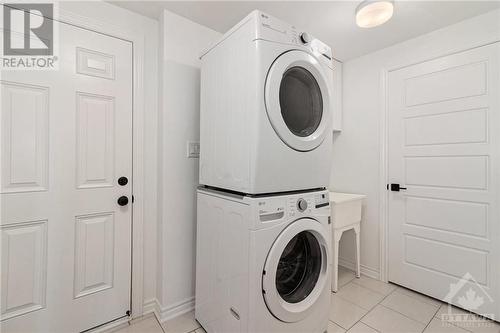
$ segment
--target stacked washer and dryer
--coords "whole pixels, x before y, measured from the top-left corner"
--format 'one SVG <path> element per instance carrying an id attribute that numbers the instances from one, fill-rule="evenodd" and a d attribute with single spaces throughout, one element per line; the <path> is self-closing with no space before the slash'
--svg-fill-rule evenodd
<path id="1" fill-rule="evenodd" d="M 295 27 L 259 11 L 254 11 L 229 31 L 212 47 L 202 55 L 200 143 L 200 185 L 197 195 L 197 252 L 195 316 L 208 333 L 231 332 L 327 332 L 330 298 L 330 252 L 331 234 L 329 201 L 327 187 L 329 181 L 332 138 L 331 124 L 332 56 L 330 47 Z"/>

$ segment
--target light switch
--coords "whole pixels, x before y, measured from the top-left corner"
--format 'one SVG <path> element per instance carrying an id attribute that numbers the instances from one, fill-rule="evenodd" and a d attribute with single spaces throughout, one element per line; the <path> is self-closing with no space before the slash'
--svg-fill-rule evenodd
<path id="1" fill-rule="evenodd" d="M 200 150 L 200 145 L 199 141 L 188 141 L 187 144 L 187 157 L 190 158 L 199 158 Z"/>

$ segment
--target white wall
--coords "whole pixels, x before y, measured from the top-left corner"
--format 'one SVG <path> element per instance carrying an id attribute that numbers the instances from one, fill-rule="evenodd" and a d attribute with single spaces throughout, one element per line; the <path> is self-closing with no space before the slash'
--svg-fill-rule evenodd
<path id="1" fill-rule="evenodd" d="M 160 20 L 161 36 L 160 67 L 162 78 L 160 85 L 160 112 L 158 124 L 160 137 L 159 154 L 160 159 L 159 180 L 161 184 L 159 192 L 158 269 L 158 284 L 157 297 L 160 315 L 163 320 L 191 309 L 194 305 L 196 226 L 196 188 L 198 184 L 198 159 L 188 159 L 186 155 L 186 141 L 199 141 L 199 109 L 200 63 L 199 56 L 203 50 L 208 47 L 219 38 L 221 34 L 168 11 L 164 11 Z"/>
<path id="2" fill-rule="evenodd" d="M 380 196 L 386 182 L 380 175 L 380 164 L 382 108 L 383 89 L 382 84 L 382 74 L 384 70 L 408 65 L 500 40 L 500 10 L 496 10 L 390 47 L 346 62 L 343 66 L 343 133 L 335 136 L 333 151 L 333 166 L 330 188 L 341 191 L 367 194 L 362 224 L 361 245 L 362 271 L 377 278 L 380 268 L 379 228 L 380 224 Z M 341 241 L 341 264 L 348 266 L 354 261 L 354 246 L 353 234 L 346 234 Z"/>
<path id="3" fill-rule="evenodd" d="M 143 157 L 145 162 L 144 207 L 144 250 L 144 293 L 143 298 L 147 300 L 155 297 L 156 283 L 156 254 L 157 200 L 157 128 L 158 106 L 158 57 L 158 22 L 154 20 L 101 1 L 65 1 L 59 3 L 60 9 L 74 13 L 83 17 L 90 17 L 97 22 L 104 22 L 109 25 L 120 28 L 124 31 L 136 31 L 144 36 L 144 44 L 146 51 L 144 60 L 144 72 L 147 79 L 144 83 L 145 94 L 144 99 L 144 136 Z"/>

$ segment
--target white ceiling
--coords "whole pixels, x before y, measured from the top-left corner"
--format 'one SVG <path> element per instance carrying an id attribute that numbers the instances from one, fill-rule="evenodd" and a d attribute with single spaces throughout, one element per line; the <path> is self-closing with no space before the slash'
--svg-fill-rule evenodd
<path id="1" fill-rule="evenodd" d="M 146 16 L 157 19 L 164 8 L 198 23 L 223 33 L 254 9 L 258 9 L 292 24 L 314 35 L 332 47 L 335 58 L 342 60 L 348 60 L 374 51 L 483 13 L 500 7 L 500 1 L 401 1 L 396 0 L 394 16 L 387 24 L 371 29 L 364 29 L 356 26 L 354 17 L 355 9 L 360 1 L 200 1 L 142 1 L 110 2 Z"/>

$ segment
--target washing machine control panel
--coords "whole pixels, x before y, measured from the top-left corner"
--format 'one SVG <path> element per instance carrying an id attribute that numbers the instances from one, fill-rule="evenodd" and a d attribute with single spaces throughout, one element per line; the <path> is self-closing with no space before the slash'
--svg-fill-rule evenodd
<path id="1" fill-rule="evenodd" d="M 258 201 L 258 210 L 259 220 L 262 222 L 269 222 L 279 220 L 286 217 L 289 218 L 298 218 L 304 215 L 310 215 L 314 214 L 314 211 L 329 206 L 329 201 L 328 192 L 323 191 L 318 193 L 309 193 L 292 195 L 284 197 L 278 197 L 272 198 L 266 197 Z"/>
<path id="2" fill-rule="evenodd" d="M 320 193 L 314 195 L 314 204 L 316 209 L 317 209 L 329 206 L 329 197 L 328 193 Z"/>
<path id="3" fill-rule="evenodd" d="M 285 200 L 278 198 L 272 200 L 263 200 L 258 202 L 258 206 L 259 210 L 258 209 L 259 218 L 261 222 L 267 222 L 282 219 L 285 215 Z"/>
<path id="4" fill-rule="evenodd" d="M 297 216 L 303 214 L 309 214 L 311 213 L 314 206 L 313 197 L 310 195 L 302 196 L 298 196 L 290 197 L 288 201 L 288 216 L 291 217 Z"/>

